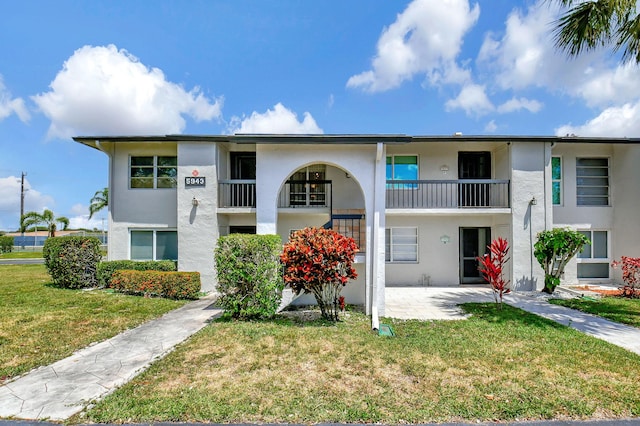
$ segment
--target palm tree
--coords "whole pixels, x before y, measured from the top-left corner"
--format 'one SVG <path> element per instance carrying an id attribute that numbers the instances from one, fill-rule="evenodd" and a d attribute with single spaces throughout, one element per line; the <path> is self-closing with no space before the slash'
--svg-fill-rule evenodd
<path id="1" fill-rule="evenodd" d="M 108 206 L 108 188 L 104 187 L 102 190 L 96 191 L 96 192 L 90 201 L 89 211 L 90 211 L 89 219 L 91 219 L 93 215 L 104 208 Z"/>
<path id="2" fill-rule="evenodd" d="M 33 226 L 37 229 L 37 225 L 42 224 L 46 225 L 48 232 L 48 237 L 55 237 L 55 233 L 57 229 L 56 223 L 59 223 L 63 225 L 63 230 L 67 229 L 69 225 L 69 219 L 63 216 L 55 217 L 54 213 L 50 210 L 46 209 L 42 212 L 44 213 L 32 212 L 25 213 L 21 218 L 21 232 L 24 232 L 28 227 Z"/>
<path id="3" fill-rule="evenodd" d="M 585 51 L 593 50 L 599 47 L 611 46 L 614 52 L 622 51 L 622 62 L 634 62 L 640 64 L 640 17 L 636 9 L 636 0 L 555 0 L 561 5 L 570 9 L 556 21 L 555 36 L 556 47 L 566 52 L 571 56 L 576 56 Z"/>

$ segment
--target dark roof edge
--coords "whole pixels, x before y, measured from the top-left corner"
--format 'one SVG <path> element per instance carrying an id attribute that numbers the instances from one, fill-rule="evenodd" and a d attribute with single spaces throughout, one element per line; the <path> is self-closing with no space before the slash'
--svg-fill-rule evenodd
<path id="1" fill-rule="evenodd" d="M 81 136 L 73 137 L 74 141 L 93 147 L 95 142 L 99 141 L 106 142 L 227 142 L 243 144 L 286 144 L 290 143 L 301 144 L 372 144 L 381 142 L 387 144 L 401 144 L 413 142 L 537 142 L 564 143 L 607 143 L 636 144 L 640 143 L 640 138 L 615 137 L 541 136 L 476 135 L 445 135 L 411 136 L 399 134 L 257 134 L 213 135 L 184 135 L 129 136 Z"/>

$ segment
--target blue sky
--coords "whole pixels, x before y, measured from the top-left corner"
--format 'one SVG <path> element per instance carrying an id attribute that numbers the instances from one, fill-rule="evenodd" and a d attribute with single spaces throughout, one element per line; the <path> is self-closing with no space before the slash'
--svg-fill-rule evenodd
<path id="1" fill-rule="evenodd" d="M 413 135 L 487 134 L 518 135 L 640 136 L 640 74 L 637 65 L 621 65 L 609 51 L 598 51 L 572 60 L 553 50 L 551 30 L 560 10 L 546 0 L 418 0 L 412 1 L 356 0 L 291 1 L 277 0 L 135 1 L 5 1 L 0 23 L 0 230 L 18 229 L 21 172 L 26 172 L 25 211 L 42 211 L 45 207 L 70 218 L 72 227 L 101 228 L 104 211 L 88 222 L 88 200 L 107 183 L 107 156 L 72 141 L 72 135 L 131 135 L 265 133 L 399 133 Z"/>

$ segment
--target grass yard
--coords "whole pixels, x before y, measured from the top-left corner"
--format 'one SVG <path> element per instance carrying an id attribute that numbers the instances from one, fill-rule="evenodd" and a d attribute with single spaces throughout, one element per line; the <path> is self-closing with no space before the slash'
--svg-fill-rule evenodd
<path id="1" fill-rule="evenodd" d="M 640 382 L 636 379 L 640 366 L 640 356 L 526 312 L 507 306 L 500 312 L 491 304 L 467 304 L 463 307 L 474 316 L 464 321 L 383 321 L 393 325 L 397 336 L 392 338 L 375 336 L 369 329 L 369 319 L 361 313 L 350 312 L 346 320 L 333 326 L 320 320 L 302 323 L 288 317 L 266 322 L 215 321 L 131 382 L 107 397 L 87 412 L 73 418 L 72 422 L 101 422 L 108 423 L 181 421 L 237 423 L 244 422 L 258 423 L 377 422 L 389 424 L 408 423 L 549 419 L 615 418 L 640 415 Z"/>
<path id="2" fill-rule="evenodd" d="M 49 285 L 50 278 L 43 265 L 0 265 L 0 385 L 9 378 L 23 373 L 35 367 L 48 364 L 68 356 L 91 343 L 103 340 L 183 305 L 184 301 L 135 297 L 98 290 L 84 291 L 60 289 Z"/>
<path id="3" fill-rule="evenodd" d="M 595 301 L 584 299 L 569 299 L 565 300 L 555 299 L 550 300 L 551 303 L 567 307 L 600 316 L 610 320 L 640 328 L 640 299 L 632 299 L 617 297 L 603 297 Z"/>
<path id="4" fill-rule="evenodd" d="M 41 250 L 37 251 L 17 251 L 6 253 L 0 254 L 0 259 L 23 259 L 42 258 L 42 251 Z"/>

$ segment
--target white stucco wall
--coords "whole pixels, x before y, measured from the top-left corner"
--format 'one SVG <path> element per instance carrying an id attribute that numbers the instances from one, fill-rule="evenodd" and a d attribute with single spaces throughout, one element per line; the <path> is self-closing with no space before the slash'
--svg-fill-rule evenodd
<path id="1" fill-rule="evenodd" d="M 178 146 L 178 189 L 177 194 L 178 216 L 178 250 L 179 254 L 178 269 L 182 271 L 200 271 L 203 292 L 210 292 L 215 290 L 216 280 L 214 253 L 219 233 L 217 214 L 218 180 L 216 163 L 217 149 L 215 144 L 209 144 L 181 142 Z M 185 187 L 185 177 L 191 177 L 195 174 L 206 179 L 206 187 Z M 194 198 L 198 201 L 198 206 L 193 205 Z"/>
<path id="2" fill-rule="evenodd" d="M 517 142 L 510 145 L 512 171 L 511 178 L 512 237 L 511 246 L 511 256 L 513 272 L 512 286 L 513 290 L 541 290 L 544 286 L 544 272 L 533 255 L 533 246 L 536 240 L 536 234 L 551 225 L 551 212 L 550 197 L 545 189 L 548 181 L 550 189 L 550 144 L 537 142 Z M 532 205 L 531 200 L 535 197 L 537 204 Z"/>
<path id="3" fill-rule="evenodd" d="M 387 228 L 398 227 L 418 227 L 418 262 L 386 263 L 386 286 L 456 286 L 460 284 L 460 227 L 491 227 L 491 238 L 503 237 L 510 240 L 508 233 L 510 224 L 509 216 L 504 214 L 492 215 L 432 215 L 428 216 L 410 215 L 387 215 L 386 224 Z M 449 236 L 449 242 L 445 244 L 440 239 L 444 236 Z"/>
<path id="4" fill-rule="evenodd" d="M 364 274 L 366 291 L 365 302 L 368 313 L 371 308 L 371 296 L 375 293 L 375 306 L 380 312 L 384 312 L 384 155 L 384 146 L 368 145 L 336 145 L 332 144 L 296 145 L 265 144 L 257 146 L 257 189 L 257 209 L 256 217 L 258 234 L 285 232 L 282 228 L 278 229 L 277 197 L 282 185 L 294 171 L 311 164 L 326 164 L 340 170 L 335 177 L 345 180 L 342 184 L 360 188 L 354 194 L 354 206 L 361 196 L 364 202 L 367 231 L 366 253 L 368 266 Z M 348 173 L 351 178 L 341 177 L 340 173 Z M 377 259 L 378 264 L 374 267 L 372 258 Z M 383 247 L 374 253 L 374 247 Z M 378 148 L 381 155 L 377 157 Z"/>
<path id="5" fill-rule="evenodd" d="M 640 145 L 615 145 L 614 150 L 614 155 L 612 163 L 613 179 L 613 195 L 614 202 L 612 236 L 612 260 L 620 260 L 621 256 L 640 257 Z M 615 282 L 622 283 L 621 269 L 612 269 Z"/>
<path id="6" fill-rule="evenodd" d="M 114 144 L 109 196 L 110 200 L 109 259 L 114 260 L 129 259 L 129 229 L 177 229 L 177 209 L 176 198 L 177 192 L 176 188 L 156 189 L 129 189 L 129 160 L 130 156 L 177 155 L 176 143 L 124 143 Z"/>
<path id="7" fill-rule="evenodd" d="M 563 202 L 561 206 L 553 206 L 554 226 L 565 226 L 576 229 L 604 230 L 609 231 L 609 260 L 616 260 L 623 256 L 640 257 L 640 223 L 637 218 L 640 207 L 640 192 L 637 187 L 640 180 L 640 146 L 633 144 L 567 144 L 556 144 L 553 150 L 553 155 L 562 157 L 563 173 Z M 610 175 L 610 206 L 576 206 L 576 161 L 577 157 L 609 157 Z M 562 284 L 573 284 L 603 281 L 595 279 L 577 279 L 577 262 L 575 258 L 566 266 Z M 611 268 L 611 282 L 621 283 L 621 270 Z"/>

